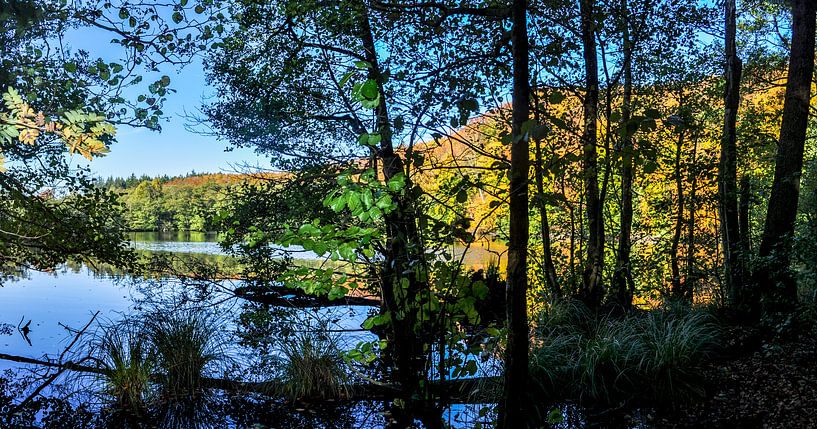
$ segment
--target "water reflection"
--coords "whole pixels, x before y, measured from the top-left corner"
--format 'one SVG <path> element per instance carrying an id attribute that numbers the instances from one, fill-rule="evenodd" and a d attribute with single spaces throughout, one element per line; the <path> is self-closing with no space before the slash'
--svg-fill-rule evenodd
<path id="1" fill-rule="evenodd" d="M 208 281 L 197 289 L 188 282 L 173 278 L 134 278 L 71 263 L 52 272 L 29 272 L 0 288 L 0 323 L 15 326 L 20 318 L 29 321 L 31 345 L 20 335 L 2 335 L 2 354 L 36 360 L 53 365 L 32 365 L 0 359 L 0 364 L 6 371 L 0 385 L 0 427 L 94 428 L 113 427 L 201 428 L 242 427 L 382 427 L 379 403 L 316 401 L 321 393 L 340 393 L 352 379 L 340 358 L 342 348 L 368 334 L 359 331 L 369 309 L 354 307 L 300 310 L 240 302 L 223 292 L 241 282 L 226 282 L 221 290 Z M 93 327 L 76 346 L 71 342 L 97 311 Z M 263 391 L 256 388 L 262 385 L 275 386 L 275 390 Z M 1 334 L 16 334 L 13 328 Z"/>
<path id="2" fill-rule="evenodd" d="M 372 386 L 372 380 L 382 379 L 384 368 L 362 365 L 352 368 L 341 356 L 361 342 L 378 339 L 360 326 L 373 308 L 350 306 L 300 309 L 238 300 L 232 293 L 241 281 L 166 277 L 161 275 L 133 278 L 105 265 L 93 268 L 74 262 L 49 273 L 29 272 L 0 288 L 0 326 L 17 326 L 20 319 L 30 321 L 29 344 L 23 335 L 1 335 L 2 353 L 53 364 L 45 367 L 0 360 L 0 368 L 8 370 L 0 383 L 0 427 L 94 428 L 111 427 L 201 428 L 242 427 L 364 428 L 384 426 L 382 395 L 361 394 L 361 386 Z M 173 255 L 174 272 L 188 273 L 194 265 L 217 267 L 220 272 L 228 272 L 234 263 L 218 246 L 215 235 L 138 233 L 130 237 L 146 257 Z M 493 405 L 489 403 L 446 405 L 443 417 L 451 427 L 468 427 L 493 420 Z M 76 347 L 71 343 L 96 312 L 94 326 Z M 496 247 L 490 247 L 481 262 L 495 260 Z M 481 374 L 497 370 L 493 360 L 481 370 Z"/>

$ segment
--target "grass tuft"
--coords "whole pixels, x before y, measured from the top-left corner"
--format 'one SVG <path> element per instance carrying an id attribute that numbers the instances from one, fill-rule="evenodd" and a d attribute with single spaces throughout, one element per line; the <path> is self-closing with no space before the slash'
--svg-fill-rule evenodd
<path id="1" fill-rule="evenodd" d="M 644 314 L 634 314 L 621 317 L 593 315 L 579 303 L 571 301 L 553 303 L 540 314 L 534 336 L 531 358 L 531 373 L 542 394 L 547 398 L 560 400 L 573 399 L 582 402 L 606 404 L 617 398 L 667 399 L 674 400 L 701 395 L 703 391 L 699 365 L 713 349 L 719 335 L 718 328 L 706 312 L 687 309 L 657 310 Z"/>
<path id="2" fill-rule="evenodd" d="M 341 357 L 337 346 L 331 337 L 320 334 L 307 334 L 295 335 L 293 341 L 283 344 L 282 352 L 286 360 L 283 369 L 283 394 L 290 399 L 308 398 L 313 399 L 336 398 L 348 396 L 348 374 L 345 368 L 345 363 Z"/>
<path id="3" fill-rule="evenodd" d="M 96 336 L 93 342 L 99 361 L 107 371 L 104 381 L 104 393 L 112 398 L 114 407 L 118 410 L 136 417 L 144 415 L 146 411 L 146 404 L 151 401 L 155 393 L 151 380 L 156 368 L 155 356 L 151 351 L 143 332 L 134 325 L 130 324 L 119 324 L 103 329 L 101 335 Z"/>

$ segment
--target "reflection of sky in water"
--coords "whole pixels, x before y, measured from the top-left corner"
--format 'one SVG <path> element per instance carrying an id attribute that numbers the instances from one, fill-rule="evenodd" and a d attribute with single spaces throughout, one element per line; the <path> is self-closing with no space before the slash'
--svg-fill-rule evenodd
<path id="1" fill-rule="evenodd" d="M 81 329 L 99 311 L 95 325 L 114 323 L 141 311 L 138 301 L 147 298 L 131 279 L 98 275 L 85 266 L 74 269 L 63 267 L 51 273 L 31 271 L 23 278 L 4 283 L 0 290 L 0 324 L 12 325 L 12 335 L 0 335 L 0 353 L 40 359 L 47 355 L 56 358 L 73 339 L 76 334 L 64 328 Z M 368 332 L 361 332 L 360 328 L 370 308 L 366 307 L 332 307 L 297 311 L 301 324 L 294 327 L 311 330 L 318 325 L 317 320 L 330 320 L 329 328 L 342 349 L 352 349 L 358 342 L 373 340 L 374 336 Z M 215 239 L 207 236 L 205 240 L 180 236 L 164 242 L 165 237 L 131 242 L 134 248 L 142 250 L 196 254 L 224 255 Z M 241 309 L 240 300 L 232 299 L 217 305 L 218 320 L 225 334 L 230 335 L 236 330 L 235 319 Z M 232 344 L 228 353 L 250 367 L 260 359 L 266 359 L 255 351 Z M 472 415 L 475 407 L 455 405 L 446 414 L 446 419 L 455 427 L 464 427 L 458 420 L 464 415 Z M 163 283 L 152 291 L 166 297 L 180 285 L 175 281 Z M 30 319 L 30 346 L 17 328 L 21 321 L 24 326 Z M 20 368 L 21 364 L 0 360 L 0 370 Z M 300 259 L 313 259 L 315 254 L 304 256 L 305 252 L 295 252 L 294 257 Z M 77 351 L 78 345 L 71 351 Z"/>
<path id="2" fill-rule="evenodd" d="M 12 325 L 12 335 L 0 335 L 0 353 L 36 358 L 46 355 L 59 355 L 74 337 L 75 333 L 68 331 L 64 326 L 79 330 L 90 321 L 96 311 L 100 312 L 93 326 L 119 321 L 132 314 L 137 314 L 142 309 L 138 301 L 146 298 L 130 279 L 95 275 L 91 269 L 83 267 L 76 270 L 62 268 L 52 273 L 32 271 L 23 278 L 5 283 L 0 289 L 0 323 Z M 316 326 L 319 319 L 330 320 L 329 328 L 333 330 L 357 330 L 367 316 L 368 307 L 335 307 L 300 311 L 301 327 Z M 217 304 L 215 311 L 224 333 L 229 334 L 235 331 L 234 317 L 241 311 L 240 300 L 230 299 Z M 360 340 L 374 338 L 366 332 L 333 333 L 340 336 L 342 347 L 353 347 Z M 154 298 L 163 296 L 169 298 L 178 282 L 153 283 Z M 30 320 L 30 346 L 17 328 L 21 320 L 23 325 Z M 11 362 L 0 360 L 0 370 L 20 366 Z M 236 347 L 230 354 L 235 356 L 253 352 Z"/>
<path id="3" fill-rule="evenodd" d="M 4 353 L 38 358 L 46 354 L 60 353 L 73 337 L 61 324 L 74 329 L 80 329 L 89 322 L 96 311 L 100 311 L 98 320 L 119 320 L 123 312 L 127 312 L 133 305 L 131 290 L 127 283 L 117 281 L 112 278 L 96 277 L 86 268 L 76 271 L 63 268 L 54 273 L 30 272 L 22 279 L 6 282 L 0 289 L 0 323 L 10 324 L 15 327 L 11 336 L 0 336 L 0 349 Z M 31 319 L 29 338 L 32 343 L 31 347 L 16 329 L 22 318 L 25 323 Z M 0 369 L 8 368 L 11 363 L 0 361 Z"/>
<path id="4" fill-rule="evenodd" d="M 95 312 L 100 311 L 95 324 L 116 322 L 132 314 L 136 314 L 140 308 L 136 300 L 144 300 L 147 296 L 140 292 L 131 279 L 97 275 L 88 267 L 74 269 L 63 267 L 51 273 L 30 271 L 22 278 L 5 282 L 0 289 L 0 324 L 11 325 L 12 335 L 0 335 L 0 353 L 36 358 L 46 355 L 58 355 L 71 341 L 75 334 L 65 328 L 81 329 L 92 317 Z M 131 242 L 136 249 L 179 253 L 221 255 L 225 254 L 211 235 L 188 235 L 161 236 L 153 234 L 137 234 L 131 238 L 141 240 Z M 342 307 L 303 311 L 303 316 L 307 319 L 320 317 L 335 321 L 331 326 L 331 330 L 358 329 L 367 316 L 367 307 Z M 240 309 L 239 300 L 232 299 L 219 304 L 218 311 L 224 320 L 224 332 L 233 332 L 236 328 L 232 320 Z M 343 334 L 342 346 L 353 347 L 356 342 L 372 334 L 351 332 Z M 172 281 L 156 285 L 151 291 L 155 294 L 169 296 L 176 289 Z M 30 345 L 16 327 L 31 320 L 28 338 L 32 341 Z M 297 259 L 315 258 L 314 253 L 301 251 L 294 254 Z M 20 365 L 0 360 L 0 370 Z M 247 350 L 235 350 L 240 354 Z"/>
<path id="5" fill-rule="evenodd" d="M 218 243 L 214 242 L 168 242 L 158 241 L 152 242 L 130 241 L 131 245 L 134 249 L 139 250 L 167 252 L 178 253 L 189 253 L 215 255 L 225 255 L 225 253 Z"/>

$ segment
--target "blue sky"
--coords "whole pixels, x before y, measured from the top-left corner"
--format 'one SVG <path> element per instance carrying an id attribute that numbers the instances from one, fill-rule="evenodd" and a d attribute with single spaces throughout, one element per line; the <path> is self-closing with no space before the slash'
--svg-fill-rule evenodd
<path id="1" fill-rule="evenodd" d="M 165 74 L 171 77 L 171 87 L 178 92 L 169 95 L 163 110 L 167 119 L 161 123 L 162 132 L 123 126 L 118 128 L 117 143 L 112 146 L 108 155 L 88 163 L 81 157 L 75 155 L 74 162 L 78 165 L 88 165 L 98 177 L 140 175 L 180 175 L 194 170 L 198 172 L 230 172 L 244 164 L 259 165 L 266 168 L 270 164 L 247 148 L 225 152 L 228 144 L 213 137 L 200 135 L 186 130 L 184 115 L 197 112 L 205 98 L 213 96 L 213 89 L 207 87 L 201 62 L 197 61 L 180 70 L 169 67 L 160 70 L 157 76 Z M 67 44 L 74 50 L 83 49 L 88 51 L 92 57 L 100 57 L 109 62 L 118 60 L 124 53 L 121 47 L 109 43 L 113 36 L 102 30 L 85 28 L 71 31 L 66 38 Z M 146 75 L 145 82 L 151 81 Z"/>

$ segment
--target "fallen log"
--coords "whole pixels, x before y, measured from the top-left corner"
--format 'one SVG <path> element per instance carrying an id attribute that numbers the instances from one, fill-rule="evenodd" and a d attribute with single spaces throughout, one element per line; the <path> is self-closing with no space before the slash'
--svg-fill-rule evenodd
<path id="1" fill-rule="evenodd" d="M 344 306 L 363 306 L 378 307 L 382 304 L 379 298 L 364 296 L 346 296 L 338 299 L 332 300 L 325 296 L 319 296 L 307 294 L 301 290 L 289 288 L 284 286 L 276 287 L 250 287 L 242 286 L 234 289 L 235 296 L 248 301 L 276 306 L 280 306 L 300 308 L 317 307 Z"/>
<path id="2" fill-rule="evenodd" d="M 441 382 L 432 382 L 431 391 L 452 403 L 487 403 L 495 401 L 493 386 L 501 386 L 501 377 L 479 377 L 475 378 L 446 380 Z M 258 382 L 241 381 L 209 377 L 201 377 L 200 382 L 202 388 L 220 390 L 225 392 L 249 394 L 253 393 L 275 398 L 284 398 L 284 384 L 277 380 Z M 347 386 L 346 395 L 339 397 L 297 398 L 305 402 L 330 401 L 365 401 L 388 400 L 399 396 L 400 390 L 398 386 L 384 383 L 355 383 Z M 110 376 L 113 372 L 105 368 L 79 364 L 69 361 L 62 363 L 0 353 L 0 360 L 48 367 L 77 372 L 81 372 L 105 376 Z M 161 374 L 154 377 L 157 381 L 161 381 Z"/>

